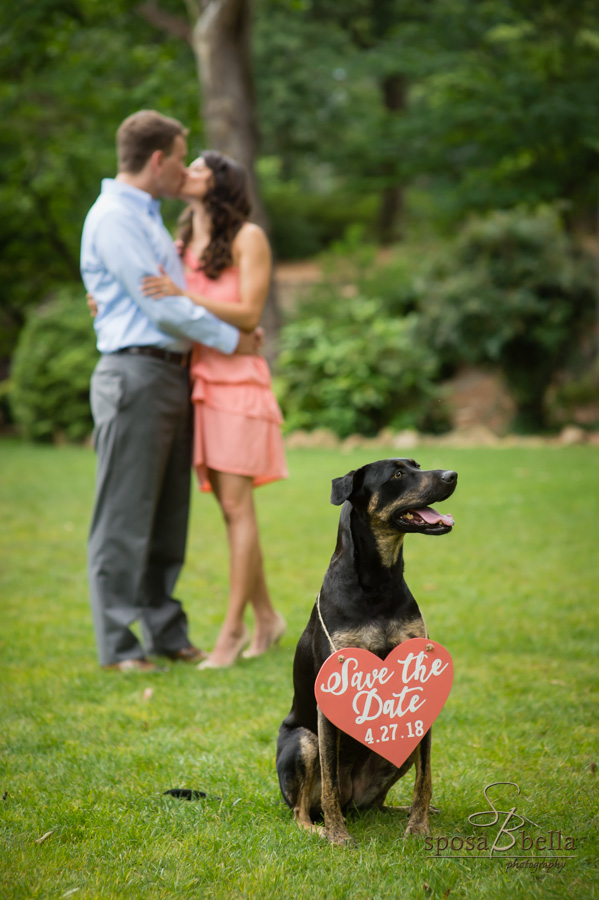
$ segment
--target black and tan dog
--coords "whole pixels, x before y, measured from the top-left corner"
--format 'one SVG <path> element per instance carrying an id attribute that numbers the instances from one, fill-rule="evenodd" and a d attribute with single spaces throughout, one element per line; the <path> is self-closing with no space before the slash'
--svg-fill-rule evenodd
<path id="1" fill-rule="evenodd" d="M 400 768 L 339 730 L 323 716 L 316 703 L 314 685 L 320 667 L 333 651 L 344 647 L 362 647 L 384 659 L 399 643 L 411 638 L 428 636 L 423 618 L 403 576 L 403 544 L 405 533 L 440 535 L 450 531 L 454 520 L 428 507 L 449 497 L 458 484 L 455 471 L 422 471 L 413 459 L 389 459 L 371 463 L 332 482 L 331 503 L 342 506 L 336 547 L 308 624 L 299 641 L 294 662 L 294 697 L 291 710 L 280 726 L 277 748 L 277 770 L 282 793 L 300 827 L 322 831 L 312 820 L 324 812 L 324 833 L 333 844 L 351 843 L 342 811 L 349 807 L 381 807 L 391 786 L 415 764 L 416 775 L 406 834 L 430 834 L 428 818 L 431 795 L 430 730 Z"/>

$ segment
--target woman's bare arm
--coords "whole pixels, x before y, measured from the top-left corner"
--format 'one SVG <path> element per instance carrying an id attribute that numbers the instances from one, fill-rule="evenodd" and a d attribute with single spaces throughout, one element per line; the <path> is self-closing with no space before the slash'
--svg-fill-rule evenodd
<path id="1" fill-rule="evenodd" d="M 155 299 L 175 294 L 185 295 L 197 305 L 202 306 L 220 319 L 245 331 L 252 331 L 259 323 L 269 289 L 272 263 L 270 248 L 266 237 L 262 229 L 248 222 L 240 230 L 233 243 L 233 261 L 239 268 L 239 280 L 240 302 L 236 304 L 216 300 L 178 288 L 164 272 L 159 276 L 145 277 L 142 282 L 142 289 L 145 294 Z"/>

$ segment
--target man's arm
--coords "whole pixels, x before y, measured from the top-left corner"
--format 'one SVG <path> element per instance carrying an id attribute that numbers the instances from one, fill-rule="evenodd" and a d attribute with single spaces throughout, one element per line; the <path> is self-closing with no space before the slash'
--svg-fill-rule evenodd
<path id="1" fill-rule="evenodd" d="M 212 347 L 229 354 L 235 352 L 240 340 L 240 333 L 238 329 L 221 321 L 203 308 L 195 305 L 186 296 L 171 296 L 157 302 L 145 296 L 140 289 L 143 276 L 160 274 L 154 252 L 140 226 L 128 216 L 107 213 L 97 225 L 94 240 L 96 250 L 104 266 L 122 286 L 132 301 L 136 303 L 151 322 L 164 333 L 178 337 L 185 337 Z"/>

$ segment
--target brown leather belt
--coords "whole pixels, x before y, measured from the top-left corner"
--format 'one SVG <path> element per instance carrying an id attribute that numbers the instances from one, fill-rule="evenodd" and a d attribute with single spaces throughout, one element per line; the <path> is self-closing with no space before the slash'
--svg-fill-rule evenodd
<path id="1" fill-rule="evenodd" d="M 121 354 L 144 355 L 182 366 L 187 366 L 189 362 L 190 353 L 180 353 L 148 345 L 141 346 L 132 346 L 123 348 L 114 352 Z"/>

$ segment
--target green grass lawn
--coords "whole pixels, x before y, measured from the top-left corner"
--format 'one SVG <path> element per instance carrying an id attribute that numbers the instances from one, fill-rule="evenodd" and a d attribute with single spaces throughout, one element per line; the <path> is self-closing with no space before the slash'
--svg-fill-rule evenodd
<path id="1" fill-rule="evenodd" d="M 451 651 L 456 669 L 453 690 L 433 732 L 434 817 L 432 850 L 420 839 L 403 840 L 404 818 L 390 812 L 367 812 L 348 816 L 356 848 L 337 848 L 297 828 L 279 793 L 274 762 L 277 730 L 292 701 L 291 669 L 295 644 L 307 620 L 335 543 L 338 509 L 329 505 L 330 479 L 388 452 L 290 451 L 290 480 L 257 491 L 270 592 L 290 625 L 279 649 L 225 671 L 203 672 L 178 664 L 164 674 L 140 676 L 101 671 L 97 664 L 86 586 L 85 543 L 92 500 L 95 459 L 90 449 L 38 447 L 7 440 L 0 443 L 0 700 L 2 748 L 0 886 L 1 898 L 357 898 L 587 898 L 599 896 L 597 794 L 598 583 L 599 453 L 595 448 L 424 449 L 414 454 L 423 467 L 455 468 L 461 476 L 455 496 L 442 507 L 457 519 L 451 536 L 406 538 L 406 575 L 433 636 Z M 218 631 L 227 598 L 227 553 L 223 528 L 213 498 L 195 493 L 187 561 L 178 591 L 190 615 L 193 640 L 209 649 Z M 489 849 L 499 828 L 476 828 L 467 817 L 488 808 L 482 791 L 493 782 L 516 782 L 521 789 L 495 787 L 498 809 L 516 809 L 535 823 L 523 830 L 535 840 L 552 832 L 571 838 L 570 849 L 518 851 L 541 862 L 565 863 L 562 869 L 507 868 L 507 852 L 459 851 L 460 841 L 488 834 Z M 171 787 L 199 787 L 211 797 L 191 803 L 161 796 Z M 411 801 L 412 773 L 394 787 L 388 800 L 399 805 Z M 451 859 L 434 857 L 446 838 Z"/>

